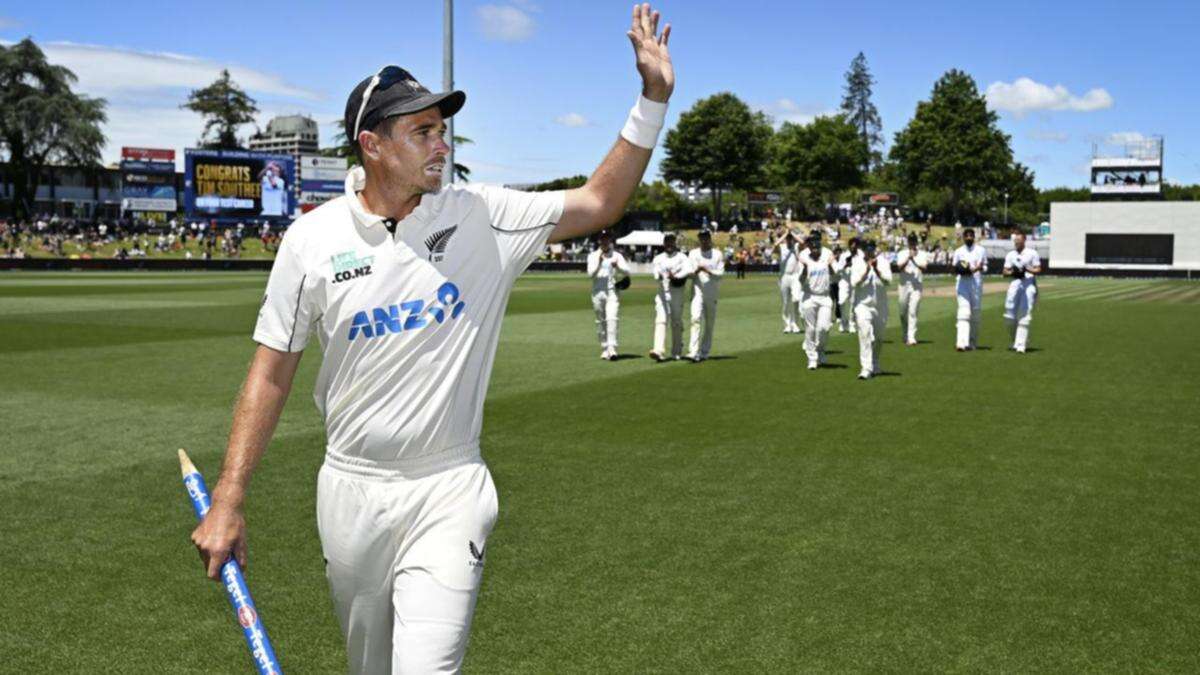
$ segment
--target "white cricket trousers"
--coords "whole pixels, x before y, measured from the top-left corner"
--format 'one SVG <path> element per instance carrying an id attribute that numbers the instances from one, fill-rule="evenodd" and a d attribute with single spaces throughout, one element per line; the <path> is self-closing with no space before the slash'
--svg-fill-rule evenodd
<path id="1" fill-rule="evenodd" d="M 487 540 L 497 517 L 497 496 L 487 465 L 480 459 L 414 479 L 325 464 L 319 472 L 317 502 L 318 527 L 335 609 L 345 638 L 350 673 L 375 675 L 398 674 L 457 673 L 461 668 L 485 558 Z"/>
<path id="2" fill-rule="evenodd" d="M 848 281 L 842 280 L 838 280 L 838 295 L 841 312 L 840 327 L 843 332 L 855 332 L 856 330 L 853 312 L 852 288 Z"/>
<path id="3" fill-rule="evenodd" d="M 906 343 L 917 343 L 917 338 L 918 317 L 919 307 L 922 297 L 922 290 L 907 284 L 902 284 L 899 289 L 898 296 L 902 333 L 905 338 Z"/>
<path id="4" fill-rule="evenodd" d="M 981 316 L 982 284 L 971 279 L 964 280 L 960 279 L 957 285 L 956 348 L 964 349 L 976 347 L 978 338 Z"/>
<path id="5" fill-rule="evenodd" d="M 594 292 L 592 296 L 592 302 L 596 317 L 597 335 L 602 348 L 610 348 L 615 351 L 618 345 L 619 294 L 615 291 Z"/>
<path id="6" fill-rule="evenodd" d="M 886 327 L 887 316 L 879 312 L 873 307 L 861 304 L 854 307 L 854 315 L 857 326 L 857 330 L 861 373 L 874 375 L 881 372 L 879 364 L 884 334 Z"/>
<path id="7" fill-rule="evenodd" d="M 690 309 L 691 317 L 689 348 L 688 358 L 706 358 L 710 355 L 717 308 L 717 288 L 706 291 L 698 290 L 694 291 Z"/>
<path id="8" fill-rule="evenodd" d="M 797 320 L 798 310 L 798 305 L 800 301 L 800 284 L 798 275 L 780 275 L 779 285 L 781 298 L 781 312 L 783 324 L 783 332 L 788 333 L 794 333 L 800 330 Z"/>
<path id="9" fill-rule="evenodd" d="M 805 325 L 804 349 L 810 366 L 819 365 L 825 361 L 825 349 L 829 330 L 832 324 L 833 300 L 827 295 L 810 295 L 804 299 L 801 306 Z"/>
<path id="10" fill-rule="evenodd" d="M 1036 303 L 1037 293 L 1037 284 L 1031 281 L 1013 280 L 1010 284 L 1006 295 L 1004 317 L 1008 326 L 1013 340 L 1012 348 L 1022 353 L 1026 350 L 1033 310 Z"/>
<path id="11" fill-rule="evenodd" d="M 655 319 L 653 351 L 661 355 L 668 355 L 666 348 L 666 335 L 668 321 L 670 325 L 672 346 L 669 356 L 676 357 L 682 355 L 683 343 L 683 309 L 685 297 L 685 287 L 672 288 L 668 291 L 660 290 L 655 297 Z"/>

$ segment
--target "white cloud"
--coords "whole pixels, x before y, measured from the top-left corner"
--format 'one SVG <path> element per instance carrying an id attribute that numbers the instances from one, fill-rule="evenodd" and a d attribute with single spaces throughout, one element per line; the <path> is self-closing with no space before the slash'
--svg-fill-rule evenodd
<path id="1" fill-rule="evenodd" d="M 1045 141 L 1059 143 L 1065 143 L 1070 139 L 1070 135 L 1065 132 L 1061 132 L 1046 130 L 1035 130 L 1028 133 L 1030 139 L 1041 141 Z"/>
<path id="2" fill-rule="evenodd" d="M 110 104 L 107 109 L 108 120 L 103 129 L 108 141 L 102 153 L 102 163 L 107 164 L 120 162 L 121 146 L 164 148 L 176 149 L 176 168 L 183 170 L 183 150 L 197 145 L 204 127 L 204 120 L 199 114 L 175 106 L 158 104 L 144 106 L 122 102 L 116 105 Z M 268 121 L 278 115 L 294 114 L 296 110 L 285 108 L 262 109 L 255 121 L 259 128 L 265 128 Z M 327 141 L 333 136 L 333 125 L 323 122 L 327 116 L 313 115 L 320 127 L 322 140 Z M 244 139 L 254 132 L 254 125 L 245 125 L 239 131 L 239 137 Z"/>
<path id="3" fill-rule="evenodd" d="M 1061 84 L 1050 86 L 1022 76 L 1012 83 L 996 82 L 989 85 L 986 91 L 986 96 L 989 106 L 993 109 L 1012 113 L 1019 118 L 1030 112 L 1037 111 L 1066 111 L 1087 112 L 1110 108 L 1114 102 L 1112 97 L 1104 88 L 1094 88 L 1079 96 L 1073 94 Z"/>
<path id="4" fill-rule="evenodd" d="M 574 128 L 589 126 L 591 123 L 586 117 L 578 113 L 572 112 L 556 117 L 555 122 L 563 126 Z"/>
<path id="5" fill-rule="evenodd" d="M 768 115 L 777 127 L 786 122 L 803 125 L 810 123 L 817 117 L 835 115 L 840 112 L 818 104 L 799 104 L 788 98 L 782 98 L 757 109 Z"/>
<path id="6" fill-rule="evenodd" d="M 322 98 L 317 92 L 289 84 L 278 75 L 230 64 L 224 64 L 201 58 L 162 52 L 145 52 L 122 48 L 66 42 L 52 42 L 40 44 L 50 62 L 68 67 L 78 76 L 80 89 L 100 95 L 168 89 L 192 89 L 206 86 L 218 77 L 222 69 L 228 69 L 234 81 L 249 92 L 310 100 Z"/>
<path id="7" fill-rule="evenodd" d="M 476 11 L 476 16 L 482 32 L 487 39 L 509 42 L 519 42 L 529 39 L 533 35 L 536 25 L 534 20 L 528 12 L 536 9 L 532 6 L 522 2 L 526 9 L 511 5 L 499 5 L 489 4 L 480 6 Z"/>
<path id="8" fill-rule="evenodd" d="M 186 98 L 187 90 L 204 87 L 220 76 L 220 70 L 227 68 L 235 81 L 254 97 L 260 98 L 257 125 L 263 129 L 270 118 L 280 114 L 309 113 L 322 124 L 322 139 L 330 137 L 328 120 L 340 119 L 340 111 L 313 108 L 313 102 L 324 98 L 319 92 L 292 85 L 277 74 L 180 54 L 138 51 L 124 48 L 66 42 L 39 43 L 50 62 L 68 67 L 78 76 L 77 91 L 107 98 L 106 112 L 109 120 L 102 127 L 108 141 L 102 153 L 102 160 L 105 164 L 119 161 L 121 146 L 174 148 L 177 153 L 177 165 L 182 168 L 182 149 L 196 145 L 204 128 L 201 115 L 178 107 Z M 252 124 L 240 128 L 239 136 L 246 137 L 255 131 Z"/>

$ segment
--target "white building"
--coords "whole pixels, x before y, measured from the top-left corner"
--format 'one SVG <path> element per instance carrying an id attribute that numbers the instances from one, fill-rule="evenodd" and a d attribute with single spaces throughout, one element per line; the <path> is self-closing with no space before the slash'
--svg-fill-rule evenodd
<path id="1" fill-rule="evenodd" d="M 1142 201 L 1052 203 L 1051 210 L 1050 262 L 1054 269 L 1125 270 L 1200 270 L 1200 202 Z"/>
<path id="2" fill-rule="evenodd" d="M 248 144 L 251 150 L 290 155 L 299 160 L 300 155 L 316 155 L 319 144 L 319 130 L 317 122 L 310 117 L 303 115 L 287 115 L 274 117 L 269 121 L 265 130 L 250 137 Z"/>

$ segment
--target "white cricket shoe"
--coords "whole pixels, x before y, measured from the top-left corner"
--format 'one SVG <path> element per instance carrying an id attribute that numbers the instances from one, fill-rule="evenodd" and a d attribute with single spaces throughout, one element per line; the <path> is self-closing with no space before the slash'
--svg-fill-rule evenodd
<path id="1" fill-rule="evenodd" d="M 867 380 L 872 378 L 874 376 L 870 371 L 864 370 L 859 373 L 858 378 L 860 380 Z"/>

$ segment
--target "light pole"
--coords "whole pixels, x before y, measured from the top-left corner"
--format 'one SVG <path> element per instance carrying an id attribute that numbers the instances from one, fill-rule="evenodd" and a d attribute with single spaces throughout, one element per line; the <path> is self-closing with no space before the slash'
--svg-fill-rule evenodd
<path id="1" fill-rule="evenodd" d="M 453 0 L 444 0 L 444 29 L 443 52 L 443 91 L 450 91 L 454 90 L 453 69 Z M 446 121 L 449 152 L 447 159 L 447 170 L 444 174 L 444 182 L 448 184 L 455 182 L 455 168 L 454 118 L 452 117 Z"/>
<path id="2" fill-rule="evenodd" d="M 1004 194 L 1004 223 L 1006 227 L 1009 225 L 1008 216 L 1008 205 L 1009 193 L 1006 191 Z"/>

